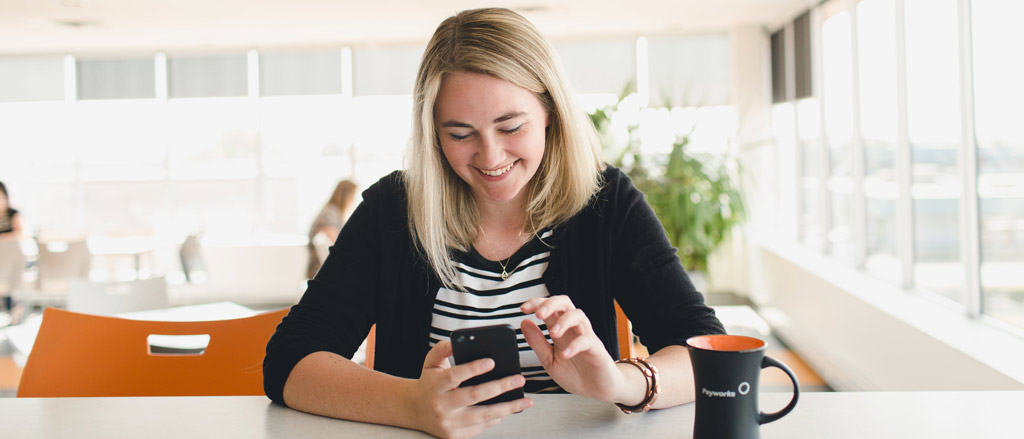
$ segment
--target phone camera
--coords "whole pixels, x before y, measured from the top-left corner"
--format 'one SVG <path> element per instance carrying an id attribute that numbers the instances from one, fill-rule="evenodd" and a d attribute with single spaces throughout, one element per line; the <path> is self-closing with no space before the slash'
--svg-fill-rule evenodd
<path id="1" fill-rule="evenodd" d="M 461 343 L 465 341 L 465 337 L 460 335 L 460 336 L 457 337 L 455 341 L 457 342 L 455 343 Z"/>

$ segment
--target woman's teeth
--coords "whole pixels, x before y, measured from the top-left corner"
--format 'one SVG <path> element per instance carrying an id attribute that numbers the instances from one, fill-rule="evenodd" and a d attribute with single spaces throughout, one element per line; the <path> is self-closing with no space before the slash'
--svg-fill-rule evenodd
<path id="1" fill-rule="evenodd" d="M 480 171 L 484 174 L 488 176 L 496 177 L 501 175 L 510 170 L 515 162 L 513 162 L 502 168 L 495 170 L 485 170 L 481 169 Z"/>

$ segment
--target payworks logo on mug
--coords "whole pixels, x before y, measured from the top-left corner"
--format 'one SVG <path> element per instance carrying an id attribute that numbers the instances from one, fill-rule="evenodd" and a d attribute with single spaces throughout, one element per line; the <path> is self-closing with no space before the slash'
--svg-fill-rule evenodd
<path id="1" fill-rule="evenodd" d="M 736 392 L 731 390 L 719 391 L 715 391 L 707 389 L 702 387 L 702 393 L 709 397 L 723 397 L 732 398 L 736 397 Z M 738 387 L 738 390 L 741 395 L 745 395 L 749 393 L 750 389 L 750 385 L 746 382 L 742 382 Z"/>

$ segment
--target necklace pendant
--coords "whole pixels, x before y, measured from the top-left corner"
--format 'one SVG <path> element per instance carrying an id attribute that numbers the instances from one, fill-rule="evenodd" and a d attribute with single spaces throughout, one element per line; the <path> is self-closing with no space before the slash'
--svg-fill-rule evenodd
<path id="1" fill-rule="evenodd" d="M 508 280 L 506 279 L 510 276 L 509 275 L 504 268 L 501 274 L 502 281 L 503 280 Z"/>

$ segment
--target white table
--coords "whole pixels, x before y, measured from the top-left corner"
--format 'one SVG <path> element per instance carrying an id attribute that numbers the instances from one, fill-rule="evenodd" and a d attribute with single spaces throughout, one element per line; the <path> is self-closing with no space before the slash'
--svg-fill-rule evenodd
<path id="1" fill-rule="evenodd" d="M 418 438 L 427 436 L 416 431 L 333 419 L 307 414 L 272 404 L 264 397 L 213 397 L 0 399 L 0 435 L 13 438 L 182 438 L 196 439 L 233 437 L 244 438 Z M 994 392 L 805 393 L 794 411 L 779 421 L 761 426 L 762 438 L 873 438 L 978 438 L 1019 438 L 1023 428 L 1019 421 L 1024 405 L 1024 391 Z M 512 416 L 480 436 L 486 438 L 681 438 L 691 438 L 694 412 L 693 404 L 636 415 L 626 415 L 610 404 L 571 395 L 533 395 L 536 405 L 526 411 Z M 781 407 L 790 399 L 787 393 L 762 394 L 762 407 L 771 410 Z"/>

